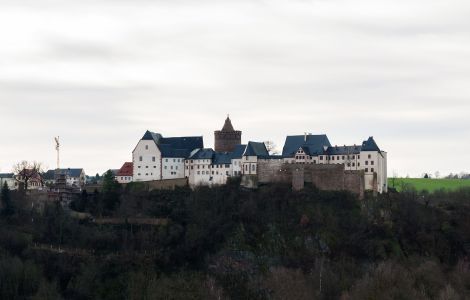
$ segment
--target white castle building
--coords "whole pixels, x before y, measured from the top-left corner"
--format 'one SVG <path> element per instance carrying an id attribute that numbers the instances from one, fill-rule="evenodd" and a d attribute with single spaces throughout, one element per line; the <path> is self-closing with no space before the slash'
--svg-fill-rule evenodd
<path id="1" fill-rule="evenodd" d="M 194 150 L 203 148 L 203 137 L 175 137 L 165 138 L 160 134 L 147 131 L 138 143 L 133 152 L 133 181 L 148 181 L 185 178 L 185 161 L 191 154 Z"/>
<path id="2" fill-rule="evenodd" d="M 282 155 L 270 155 L 264 143 L 251 141 L 246 144 L 233 145 L 233 137 L 227 128 L 237 133 L 237 137 L 241 137 L 241 132 L 233 129 L 230 118 L 226 119 L 223 131 L 216 131 L 217 144 L 223 145 L 228 152 L 217 152 L 212 149 L 204 148 L 202 137 L 179 137 L 165 138 L 159 134 L 147 131 L 137 145 L 133 152 L 134 181 L 148 181 L 183 178 L 187 178 L 190 186 L 207 185 L 222 185 L 226 183 L 228 178 L 246 175 L 257 175 L 259 162 L 272 162 L 277 165 L 281 163 L 296 164 L 342 164 L 346 170 L 363 171 L 366 190 L 375 190 L 380 193 L 387 192 L 387 153 L 381 150 L 372 136 L 359 145 L 345 146 L 332 146 L 326 135 L 307 135 L 287 136 L 283 149 Z M 230 139 L 226 144 L 223 140 L 224 134 Z"/>

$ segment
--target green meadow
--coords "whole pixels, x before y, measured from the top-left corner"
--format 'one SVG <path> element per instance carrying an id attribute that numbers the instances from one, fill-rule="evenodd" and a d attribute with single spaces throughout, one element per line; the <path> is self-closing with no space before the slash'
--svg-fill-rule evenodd
<path id="1" fill-rule="evenodd" d="M 470 179 L 436 179 L 414 178 L 388 178 L 389 187 L 395 187 L 399 191 L 400 191 L 407 187 L 413 187 L 419 191 L 426 190 L 432 192 L 442 189 L 449 190 L 456 190 L 463 187 L 470 187 Z"/>

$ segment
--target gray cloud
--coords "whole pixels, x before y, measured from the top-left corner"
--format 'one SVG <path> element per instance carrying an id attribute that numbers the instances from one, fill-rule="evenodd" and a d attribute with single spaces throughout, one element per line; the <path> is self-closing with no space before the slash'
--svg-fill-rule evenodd
<path id="1" fill-rule="evenodd" d="M 470 26 L 468 1 L 369 0 L 253 1 L 130 1 L 86 0 L 78 2 L 66 2 L 54 0 L 16 1 L 5 0 L 0 3 L 0 124 L 2 139 L 0 147 L 0 171 L 8 171 L 13 163 L 22 159 L 41 160 L 53 167 L 54 162 L 53 135 L 62 135 L 64 142 L 63 164 L 84 167 L 91 173 L 117 167 L 130 157 L 130 152 L 146 128 L 159 131 L 166 135 L 204 135 L 207 146 L 212 144 L 212 131 L 221 126 L 226 113 L 230 113 L 236 126 L 244 131 L 244 139 L 261 140 L 272 139 L 281 147 L 286 135 L 306 132 L 327 133 L 333 144 L 358 143 L 372 134 L 390 154 L 390 171 L 414 175 L 439 169 L 441 173 L 463 171 L 470 163 L 468 134 L 470 125 L 467 115 L 470 110 L 470 59 Z M 432 154 L 437 146 L 440 153 L 457 153 L 453 155 Z"/>

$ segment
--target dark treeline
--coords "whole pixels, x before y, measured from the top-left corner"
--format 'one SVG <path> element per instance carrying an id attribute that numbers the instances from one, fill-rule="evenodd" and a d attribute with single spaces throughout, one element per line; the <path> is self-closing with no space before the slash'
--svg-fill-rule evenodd
<path id="1" fill-rule="evenodd" d="M 252 191 L 242 189 L 236 181 L 217 188 L 201 187 L 195 190 L 180 188 L 173 191 L 146 191 L 143 185 L 133 184 L 123 188 L 109 180 L 101 193 L 83 194 L 70 205 L 74 210 L 99 217 L 120 218 L 134 217 L 168 219 L 166 225 L 135 225 L 128 223 L 98 226 L 91 218 L 74 218 L 69 209 L 53 203 L 46 205 L 40 213 L 32 209 L 28 197 L 6 190 L 2 191 L 2 210 L 0 232 L 0 299 L 443 299 L 470 299 L 470 271 L 468 257 L 470 249 L 470 188 L 453 192 L 419 193 L 412 190 L 359 200 L 348 192 L 326 192 L 310 187 L 296 193 L 287 185 L 268 185 Z"/>

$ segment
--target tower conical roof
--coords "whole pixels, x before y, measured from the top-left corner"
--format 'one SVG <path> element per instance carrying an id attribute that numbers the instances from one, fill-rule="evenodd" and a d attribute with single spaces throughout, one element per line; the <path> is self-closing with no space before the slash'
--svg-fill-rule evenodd
<path id="1" fill-rule="evenodd" d="M 228 132 L 235 131 L 230 119 L 228 115 L 227 118 L 225 121 L 225 123 L 222 129 L 223 132 Z"/>

